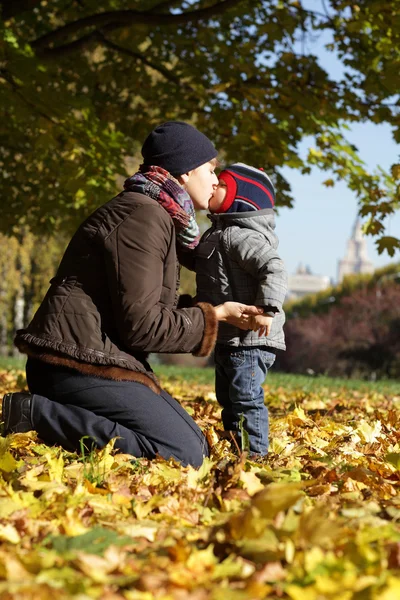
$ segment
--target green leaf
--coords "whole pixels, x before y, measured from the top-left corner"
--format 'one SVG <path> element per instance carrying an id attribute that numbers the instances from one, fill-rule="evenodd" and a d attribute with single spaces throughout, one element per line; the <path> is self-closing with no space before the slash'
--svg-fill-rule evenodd
<path id="1" fill-rule="evenodd" d="M 80 551 L 86 552 L 92 554 L 102 555 L 107 548 L 111 545 L 116 545 L 118 546 L 132 544 L 132 539 L 126 536 L 121 536 L 115 531 L 111 529 L 107 529 L 100 527 L 94 527 L 92 530 L 84 534 L 71 537 L 63 535 L 57 536 L 49 536 L 43 540 L 43 544 L 52 548 L 58 553 L 63 554 Z"/>
<path id="2" fill-rule="evenodd" d="M 385 460 L 391 464 L 398 470 L 400 470 L 400 453 L 391 452 L 391 453 L 386 454 L 385 459 Z"/>
<path id="3" fill-rule="evenodd" d="M 241 448 L 242 452 L 247 451 L 250 449 L 249 435 L 248 434 L 247 430 L 245 429 L 246 421 L 245 415 L 242 413 L 240 414 L 239 423 L 239 429 L 241 436 Z"/>
<path id="4" fill-rule="evenodd" d="M 377 249 L 379 254 L 381 254 L 386 251 L 391 257 L 395 254 L 396 250 L 400 250 L 400 240 L 392 236 L 384 236 L 379 239 L 376 242 Z"/>

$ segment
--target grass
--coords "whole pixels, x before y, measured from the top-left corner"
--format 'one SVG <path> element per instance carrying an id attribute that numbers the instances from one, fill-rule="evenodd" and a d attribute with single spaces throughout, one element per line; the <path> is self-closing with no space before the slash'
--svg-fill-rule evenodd
<path id="1" fill-rule="evenodd" d="M 319 391 L 324 388 L 330 391 L 333 391 L 341 389 L 399 395 L 400 393 L 400 384 L 399 380 L 390 380 L 388 379 L 376 381 L 370 381 L 358 379 L 352 379 L 336 378 L 319 375 L 314 376 L 284 373 L 271 373 L 268 376 L 267 383 L 272 387 L 283 387 L 288 390 L 301 389 L 308 392 Z"/>
<path id="2" fill-rule="evenodd" d="M 25 368 L 26 358 L 22 356 L 16 357 L 0 356 L 0 370 L 24 370 Z"/>
<path id="3" fill-rule="evenodd" d="M 383 394 L 400 395 L 400 380 L 387 380 L 371 381 L 355 379 L 331 378 L 333 377 L 291 374 L 271 371 L 267 377 L 266 383 L 271 389 L 282 387 L 288 391 L 301 389 L 306 392 L 318 392 L 325 388 L 332 391 L 341 389 L 383 393 Z M 193 384 L 208 385 L 214 385 L 214 369 L 210 367 L 199 368 L 165 365 L 154 365 L 155 372 L 161 381 L 165 380 L 174 381 L 189 381 Z M 0 357 L 0 370 L 24 370 L 26 360 L 22 357 Z"/>
<path id="4" fill-rule="evenodd" d="M 349 379 L 335 378 L 323 376 L 315 376 L 292 374 L 271 371 L 267 377 L 266 384 L 272 388 L 277 388 L 282 387 L 289 391 L 299 389 L 309 392 L 317 392 L 324 388 L 335 391 L 340 389 L 355 390 L 369 392 L 377 392 L 387 394 L 400 394 L 400 382 L 396 380 L 369 381 L 356 379 Z M 196 369 L 191 367 L 180 367 L 161 365 L 157 365 L 154 370 L 160 379 L 177 380 L 186 380 L 198 384 L 214 385 L 214 369 L 210 367 Z"/>

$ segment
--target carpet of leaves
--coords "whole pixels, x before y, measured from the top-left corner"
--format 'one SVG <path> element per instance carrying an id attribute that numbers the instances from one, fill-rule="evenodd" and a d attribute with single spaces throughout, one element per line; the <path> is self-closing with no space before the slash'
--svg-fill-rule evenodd
<path id="1" fill-rule="evenodd" d="M 199 470 L 158 459 L 152 462 L 114 453 L 112 442 L 102 450 L 83 455 L 43 445 L 33 432 L 0 437 L 0 600 L 88 600 L 94 598 L 105 600 L 240 600 L 265 599 L 318 600 L 398 600 L 400 596 L 400 440 L 399 419 L 400 397 L 345 390 L 310 392 L 266 388 L 271 420 L 271 444 L 268 459 L 256 463 L 243 454 L 233 452 L 229 441 L 221 438 L 219 411 L 212 388 L 189 382 L 164 382 L 166 389 L 178 398 L 205 431 L 214 450 Z M 0 371 L 0 392 L 21 389 L 23 380 L 21 373 Z"/>

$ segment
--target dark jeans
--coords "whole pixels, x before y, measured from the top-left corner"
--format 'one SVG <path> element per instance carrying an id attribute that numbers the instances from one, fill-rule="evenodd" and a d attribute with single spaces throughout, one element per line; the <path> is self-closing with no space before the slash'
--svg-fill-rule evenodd
<path id="1" fill-rule="evenodd" d="M 265 455 L 268 450 L 268 443 L 269 423 L 268 410 L 264 403 L 264 392 L 262 386 L 268 371 L 273 365 L 275 358 L 275 353 L 264 347 L 230 347 L 217 344 L 215 348 L 216 398 L 222 407 L 222 419 L 225 430 L 235 431 L 241 442 L 240 420 L 242 414 L 244 417 L 243 427 L 249 435 L 250 452 Z"/>
<path id="2" fill-rule="evenodd" d="M 110 439 L 119 436 L 114 447 L 135 457 L 153 458 L 158 454 L 167 459 L 171 457 L 186 465 L 200 466 L 204 457 L 208 455 L 208 447 L 205 437 L 198 426 L 177 401 L 164 391 L 158 395 L 144 385 L 136 382 L 112 381 L 84 375 L 70 369 L 48 365 L 43 362 L 29 358 L 26 367 L 28 387 L 32 395 L 32 420 L 39 437 L 48 444 L 58 444 L 71 451 L 79 449 L 80 439 L 84 436 L 90 436 L 98 447 L 103 447 Z M 86 446 L 89 440 L 84 440 Z"/>

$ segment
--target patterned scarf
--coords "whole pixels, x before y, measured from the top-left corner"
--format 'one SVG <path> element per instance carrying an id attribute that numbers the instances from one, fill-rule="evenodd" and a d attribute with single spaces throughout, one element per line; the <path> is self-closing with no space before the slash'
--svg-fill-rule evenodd
<path id="1" fill-rule="evenodd" d="M 192 201 L 188 194 L 174 177 L 167 171 L 157 166 L 146 167 L 145 171 L 142 165 L 139 171 L 125 181 L 124 186 L 125 190 L 141 193 L 150 197 L 157 201 L 170 215 L 173 220 L 175 227 L 178 241 L 184 248 L 193 249 L 199 244 L 200 234 L 199 228 L 195 219 L 195 213 Z"/>

